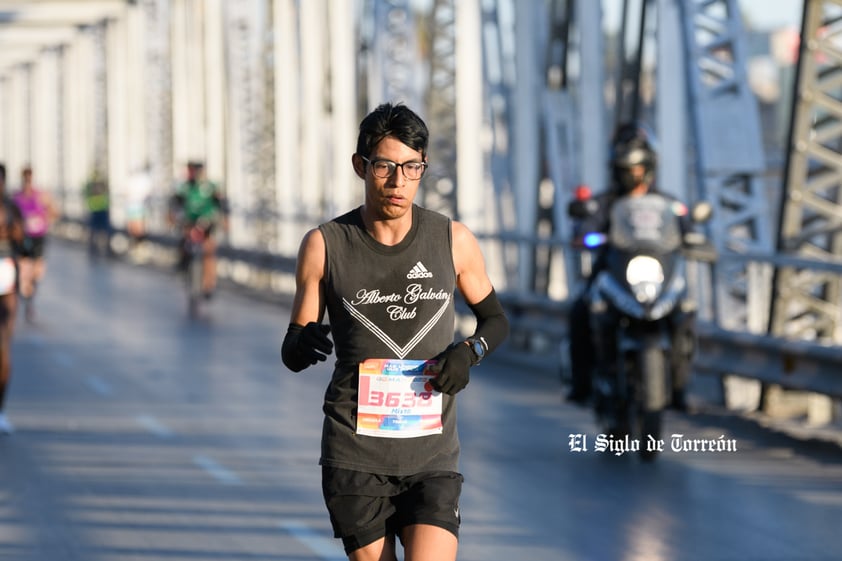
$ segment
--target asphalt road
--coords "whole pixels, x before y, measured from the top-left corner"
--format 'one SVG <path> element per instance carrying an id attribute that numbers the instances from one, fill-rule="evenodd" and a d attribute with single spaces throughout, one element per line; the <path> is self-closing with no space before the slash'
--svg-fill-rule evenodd
<path id="1" fill-rule="evenodd" d="M 289 317 L 283 306 L 222 289 L 199 320 L 188 319 L 182 284 L 172 273 L 111 262 L 91 262 L 77 246 L 50 240 L 47 277 L 39 291 L 35 323 L 19 322 L 13 349 L 13 376 L 7 410 L 18 432 L 0 439 L 0 561 L 334 561 L 345 559 L 338 540 L 333 540 L 320 492 L 318 459 L 322 396 L 330 371 L 325 364 L 295 375 L 282 368 L 278 349 Z M 727 440 L 737 449 L 729 452 L 672 451 L 668 437 L 665 451 L 654 464 L 642 464 L 634 454 L 595 450 L 598 431 L 588 411 L 563 404 L 557 379 L 551 372 L 501 352 L 473 371 L 471 385 L 459 397 L 464 477 L 460 561 L 836 561 L 842 558 L 842 447 L 822 442 L 794 438 L 710 407 L 689 415 L 669 414 L 665 431 L 692 440 Z M 587 438 L 587 451 L 571 451 L 571 434 Z"/>

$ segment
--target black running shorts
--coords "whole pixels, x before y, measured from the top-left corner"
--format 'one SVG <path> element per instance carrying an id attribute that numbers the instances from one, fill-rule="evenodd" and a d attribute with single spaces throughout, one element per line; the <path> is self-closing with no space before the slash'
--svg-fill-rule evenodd
<path id="1" fill-rule="evenodd" d="M 457 536 L 460 523 L 459 500 L 463 479 L 461 474 L 454 472 L 428 472 L 407 476 L 388 476 L 323 466 L 322 471 L 323 494 L 333 528 L 335 537 L 341 538 L 347 554 L 391 534 L 399 536 L 402 528 L 415 524 L 427 524 L 441 527 Z"/>
<path id="2" fill-rule="evenodd" d="M 19 248 L 19 256 L 26 258 L 37 259 L 43 257 L 45 244 L 45 237 L 32 237 L 26 236 L 23 241 L 23 242 Z"/>

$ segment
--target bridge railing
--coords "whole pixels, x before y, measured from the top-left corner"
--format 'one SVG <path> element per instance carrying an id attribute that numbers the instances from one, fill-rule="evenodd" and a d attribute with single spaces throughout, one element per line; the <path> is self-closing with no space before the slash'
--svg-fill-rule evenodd
<path id="1" fill-rule="evenodd" d="M 810 391 L 842 399 L 842 346 L 723 329 L 710 321 L 698 321 L 695 367 L 697 371 L 719 376 L 735 375 L 781 385 L 786 388 Z M 507 345 L 511 351 L 519 353 L 539 367 L 562 373 L 566 366 L 568 332 L 567 317 L 570 305 L 568 300 L 555 300 L 543 295 L 502 291 L 499 295 L 511 321 L 512 333 Z M 252 250 L 221 246 L 219 250 L 219 275 L 221 280 L 281 301 L 289 301 L 294 290 L 295 259 Z M 125 230 L 117 228 L 113 230 L 112 248 L 117 257 L 130 258 L 152 266 L 174 267 L 177 256 L 177 238 L 171 234 L 152 234 L 144 241 L 144 256 L 133 256 L 129 236 Z M 729 254 L 719 256 L 720 260 L 736 260 L 769 264 L 779 267 L 794 267 L 842 274 L 842 264 L 822 262 L 792 256 L 756 254 Z M 87 241 L 87 227 L 83 221 L 65 219 L 55 226 L 55 235 L 78 242 Z M 462 321 L 470 323 L 471 318 L 466 306 L 460 307 Z"/>

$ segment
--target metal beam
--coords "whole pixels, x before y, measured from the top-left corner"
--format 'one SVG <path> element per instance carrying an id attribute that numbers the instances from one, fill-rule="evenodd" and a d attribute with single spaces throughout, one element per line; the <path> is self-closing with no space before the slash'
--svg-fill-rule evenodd
<path id="1" fill-rule="evenodd" d="M 836 260 L 842 253 L 842 123 L 842 107 L 838 102 L 842 84 L 838 79 L 842 66 L 842 53 L 838 43 L 842 30 L 840 23 L 842 2 L 830 0 L 805 0 L 803 16 L 799 59 L 790 129 L 790 143 L 786 167 L 786 188 L 783 194 L 777 246 L 779 252 L 824 260 Z M 771 331 L 775 334 L 835 343 L 842 343 L 842 323 L 840 316 L 840 304 L 842 300 L 842 276 L 808 269 L 784 267 L 776 269 L 774 285 L 777 296 L 772 307 Z"/>
<path id="2" fill-rule="evenodd" d="M 5 74 L 18 65 L 34 61 L 42 50 L 61 46 L 71 41 L 73 36 L 78 33 L 80 27 L 95 24 L 109 18 L 117 16 L 126 6 L 126 0 L 104 0 L 28 1 L 0 0 L 0 74 Z"/>
<path id="3" fill-rule="evenodd" d="M 683 9 L 684 37 L 695 147 L 696 175 L 696 194 L 699 199 L 708 199 L 714 206 L 714 216 L 710 232 L 719 252 L 770 251 L 774 244 L 768 188 L 762 181 L 765 164 L 757 103 L 746 78 L 747 58 L 740 12 L 736 0 L 679 0 Z M 714 316 L 719 323 L 733 329 L 747 328 L 756 331 L 765 331 L 771 298 L 769 270 L 723 266 L 715 270 Z"/>
<path id="4" fill-rule="evenodd" d="M 430 83 L 426 109 L 427 117 L 431 130 L 429 153 L 430 166 L 422 185 L 423 205 L 457 218 L 458 211 L 456 194 L 458 189 L 456 136 L 457 132 L 456 113 L 457 109 L 456 88 L 456 9 L 454 0 L 435 0 L 432 9 L 431 19 L 430 42 L 432 50 L 430 60 Z"/>

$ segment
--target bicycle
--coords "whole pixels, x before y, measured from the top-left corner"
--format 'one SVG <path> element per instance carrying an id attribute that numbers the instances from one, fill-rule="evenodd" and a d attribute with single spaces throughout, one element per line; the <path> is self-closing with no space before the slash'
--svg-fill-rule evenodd
<path id="1" fill-rule="evenodd" d="M 201 302 L 204 297 L 205 256 L 204 243 L 207 238 L 211 223 L 207 220 L 201 219 L 188 227 L 182 242 L 182 265 L 185 277 L 188 306 L 188 315 L 192 318 L 197 317 L 201 310 Z"/>

